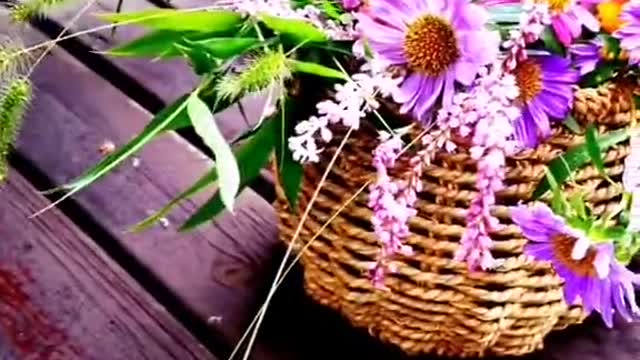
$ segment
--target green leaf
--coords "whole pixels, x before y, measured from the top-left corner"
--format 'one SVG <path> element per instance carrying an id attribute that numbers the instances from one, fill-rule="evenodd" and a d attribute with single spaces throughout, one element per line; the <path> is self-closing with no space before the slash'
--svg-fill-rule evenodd
<path id="1" fill-rule="evenodd" d="M 214 166 L 212 169 L 199 179 L 199 180 L 186 190 L 173 199 L 161 209 L 135 225 L 130 230 L 130 232 L 140 232 L 149 228 L 159 221 L 162 218 L 166 216 L 181 202 L 196 195 L 216 182 L 218 178 L 218 174 L 217 170 Z"/>
<path id="2" fill-rule="evenodd" d="M 580 82 L 580 87 L 589 88 L 595 88 L 613 78 L 616 74 L 620 68 L 620 65 L 614 63 L 606 62 L 607 63 L 602 63 L 593 71 L 583 76 Z"/>
<path id="3" fill-rule="evenodd" d="M 196 47 L 184 46 L 180 44 L 176 44 L 175 47 L 183 56 L 189 60 L 190 64 L 194 71 L 198 75 L 203 75 L 208 74 L 212 72 L 219 67 L 220 61 L 214 58 L 207 52 L 201 49 Z"/>
<path id="4" fill-rule="evenodd" d="M 267 163 L 274 147 L 275 139 L 274 135 L 275 131 L 274 127 L 278 124 L 273 117 L 264 121 L 260 129 L 241 146 L 236 153 L 236 156 L 241 176 L 240 191 L 247 187 L 260 173 L 260 171 Z M 181 226 L 180 231 L 189 231 L 209 221 L 220 213 L 224 208 L 219 190 Z"/>
<path id="5" fill-rule="evenodd" d="M 565 215 L 569 206 L 563 196 L 561 189 L 556 180 L 552 172 L 546 171 L 545 175 L 553 194 L 552 198 L 551 203 L 552 208 L 556 214 Z"/>
<path id="6" fill-rule="evenodd" d="M 297 45 L 302 43 L 327 42 L 328 39 L 324 32 L 307 21 L 296 19 L 287 19 L 263 14 L 260 17 L 267 27 L 279 34 L 284 38 L 292 41 Z"/>
<path id="7" fill-rule="evenodd" d="M 331 0 L 319 0 L 315 2 L 319 4 L 322 9 L 324 14 L 325 14 L 330 18 L 336 20 L 340 20 L 343 14 L 338 6 L 336 6 L 335 2 Z"/>
<path id="8" fill-rule="evenodd" d="M 600 146 L 598 142 L 598 136 L 595 127 L 591 123 L 587 129 L 585 136 L 587 151 L 590 157 L 592 162 L 601 175 L 606 176 L 606 172 L 604 166 L 604 162 L 601 151 Z"/>
<path id="9" fill-rule="evenodd" d="M 167 59 L 179 56 L 185 53 L 205 52 L 210 56 L 221 59 L 227 59 L 240 54 L 259 44 L 259 40 L 255 38 L 240 38 L 218 37 L 215 33 L 181 32 L 160 30 L 158 31 L 153 31 L 129 42 L 118 46 L 111 49 L 106 52 L 107 55 L 124 57 L 157 57 L 163 59 Z"/>
<path id="10" fill-rule="evenodd" d="M 580 192 L 575 194 L 569 198 L 569 203 L 575 215 L 581 220 L 587 220 L 588 216 L 587 210 L 584 199 L 584 193 Z"/>
<path id="11" fill-rule="evenodd" d="M 547 26 L 543 31 L 541 38 L 543 42 L 546 49 L 556 54 L 564 56 L 564 48 L 562 44 L 558 40 L 552 28 Z"/>
<path id="12" fill-rule="evenodd" d="M 582 130 L 580 126 L 573 116 L 572 115 L 568 115 L 566 119 L 563 122 L 564 125 L 575 134 L 581 134 Z"/>
<path id="13" fill-rule="evenodd" d="M 569 178 L 573 171 L 581 167 L 591 159 L 586 144 L 582 144 L 573 148 L 551 161 L 548 166 L 548 170 L 552 173 L 556 181 L 561 185 Z M 601 150 L 604 151 L 613 146 L 629 138 L 629 132 L 625 129 L 621 130 L 613 131 L 598 138 L 598 144 Z M 544 195 L 550 188 L 549 179 L 543 179 L 533 193 L 533 198 L 537 199 Z"/>
<path id="14" fill-rule="evenodd" d="M 275 127 L 275 150 L 276 156 L 277 174 L 279 181 L 289 205 L 289 210 L 294 214 L 297 210 L 298 196 L 301 188 L 303 177 L 303 165 L 293 159 L 292 153 L 289 148 L 287 139 L 293 132 L 295 125 L 295 119 L 292 118 L 292 108 L 295 106 L 294 101 L 288 98 L 281 106 L 281 110 L 277 116 L 279 116 L 278 126 Z"/>
<path id="15" fill-rule="evenodd" d="M 344 80 L 346 81 L 350 78 L 342 72 L 332 68 L 321 65 L 316 63 L 306 62 L 294 60 L 289 60 L 290 66 L 294 72 L 300 72 L 318 76 L 328 78 L 332 78 Z"/>
<path id="16" fill-rule="evenodd" d="M 120 13 L 109 13 L 97 15 L 102 19 L 116 24 L 134 24 L 157 30 L 186 31 L 226 33 L 231 32 L 244 21 L 242 16 L 236 12 L 224 10 L 206 11 L 190 11 L 171 9 L 155 9 L 136 12 Z"/>
<path id="17" fill-rule="evenodd" d="M 621 50 L 620 44 L 620 40 L 619 40 L 613 36 L 606 34 L 600 34 L 604 44 L 604 48 L 606 49 L 607 53 L 611 54 L 614 58 L 618 58 L 620 54 Z"/>
<path id="18" fill-rule="evenodd" d="M 221 176 L 219 177 L 221 198 L 224 205 L 229 211 L 233 211 L 233 205 L 235 198 L 240 186 L 240 175 L 234 154 L 218 128 L 212 113 L 204 102 L 198 97 L 197 93 L 194 92 L 187 102 L 187 110 L 195 131 L 203 140 L 206 145 L 213 151 L 216 159 L 215 163 L 217 171 Z"/>
<path id="19" fill-rule="evenodd" d="M 180 55 L 180 53 L 174 46 L 190 34 L 180 33 L 182 32 L 162 31 L 155 31 L 133 40 L 129 42 L 113 48 L 105 53 L 112 56 L 129 57 L 150 57 L 154 56 L 158 57 L 167 58 Z"/>
<path id="20" fill-rule="evenodd" d="M 186 105 L 185 97 L 183 97 L 154 117 L 150 123 L 144 128 L 142 132 L 131 141 L 105 158 L 96 165 L 74 180 L 66 184 L 48 191 L 48 193 L 63 190 L 69 190 L 66 194 L 56 201 L 33 215 L 33 217 L 55 206 L 62 201 L 95 182 L 104 176 L 116 167 L 126 159 L 138 151 L 145 145 L 151 141 L 158 135 L 166 131 L 179 128 L 185 125 L 182 115 Z"/>
<path id="21" fill-rule="evenodd" d="M 186 46 L 193 47 L 207 51 L 211 55 L 216 58 L 223 59 L 227 59 L 240 54 L 260 44 L 260 40 L 256 38 L 231 38 L 228 37 L 224 38 L 211 38 L 195 41 L 185 40 Z"/>

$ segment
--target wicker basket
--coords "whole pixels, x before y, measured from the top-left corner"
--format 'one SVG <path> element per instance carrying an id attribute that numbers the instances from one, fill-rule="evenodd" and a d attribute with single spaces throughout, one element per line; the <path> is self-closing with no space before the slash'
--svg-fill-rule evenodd
<path id="1" fill-rule="evenodd" d="M 374 289 L 367 277 L 367 264 L 375 259 L 378 243 L 370 225 L 371 212 L 367 206 L 367 191 L 363 191 L 322 229 L 331 216 L 369 180 L 376 175 L 371 165 L 371 153 L 377 142 L 375 130 L 366 128 L 353 133 L 338 157 L 305 222 L 294 248 L 298 251 L 320 231 L 302 256 L 306 292 L 316 301 L 338 311 L 357 327 L 368 329 L 371 334 L 413 355 L 428 353 L 460 357 L 495 355 L 521 355 L 540 349 L 547 333 L 583 321 L 585 317 L 580 306 L 568 307 L 563 300 L 562 281 L 548 265 L 534 261 L 522 254 L 524 241 L 518 228 L 509 221 L 505 206 L 531 200 L 532 192 L 544 175 L 544 166 L 563 151 L 584 141 L 583 137 L 558 126 L 549 140 L 534 150 L 529 150 L 509 159 L 506 180 L 507 186 L 499 195 L 495 213 L 507 227 L 494 235 L 494 256 L 505 260 L 504 265 L 494 271 L 470 273 L 465 264 L 452 260 L 464 228 L 465 211 L 475 194 L 474 163 L 466 152 L 437 154 L 433 164 L 424 171 L 423 192 L 419 194 L 418 215 L 410 224 L 412 235 L 407 242 L 416 251 L 413 257 L 397 257 L 397 273 L 387 276 L 386 283 L 390 291 Z M 600 131 L 622 128 L 629 123 L 633 109 L 627 86 L 608 85 L 597 89 L 581 89 L 576 96 L 573 116 L 581 123 L 596 122 Z M 335 141 L 324 153 L 323 162 L 305 166 L 303 186 L 297 213 L 290 212 L 281 188 L 277 185 L 281 238 L 288 243 L 298 226 L 299 220 L 315 190 L 339 142 Z M 599 176 L 595 168 L 588 165 L 575 174 L 576 182 L 591 190 L 587 199 L 599 214 L 619 201 L 619 191 Z M 606 168 L 611 177 L 618 180 L 623 170 L 623 162 L 629 150 L 628 141 L 608 150 L 605 157 Z"/>

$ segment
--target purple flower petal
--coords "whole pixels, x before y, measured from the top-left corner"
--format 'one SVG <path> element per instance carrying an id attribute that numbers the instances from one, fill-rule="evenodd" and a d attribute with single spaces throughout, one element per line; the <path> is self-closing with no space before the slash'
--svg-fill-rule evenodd
<path id="1" fill-rule="evenodd" d="M 486 24 L 489 18 L 486 10 L 468 0 L 416 0 L 412 1 L 392 0 L 381 0 L 370 3 L 367 9 L 356 14 L 358 21 L 357 29 L 360 34 L 370 45 L 372 51 L 388 64 L 403 66 L 408 71 L 407 78 L 401 86 L 400 90 L 395 92 L 393 99 L 401 104 L 401 112 L 410 112 L 422 119 L 426 113 L 431 113 L 442 94 L 443 105 L 451 102 L 454 85 L 454 80 L 464 85 L 470 85 L 475 78 L 480 67 L 491 63 L 496 60 L 500 41 L 497 32 L 490 32 Z M 406 54 L 405 41 L 407 33 L 417 20 L 429 15 L 437 17 L 452 27 L 455 42 L 460 56 L 456 58 L 443 58 L 446 62 L 428 72 L 421 63 L 422 59 L 416 59 Z"/>
<path id="2" fill-rule="evenodd" d="M 597 32 L 600 28 L 600 23 L 592 13 L 580 5 L 575 5 L 573 8 L 573 12 L 577 19 L 578 23 L 582 24 L 588 29 L 593 32 Z"/>
<path id="3" fill-rule="evenodd" d="M 444 85 L 445 76 L 441 76 L 436 78 L 425 78 L 422 87 L 418 92 L 419 93 L 416 97 L 416 102 L 414 106 L 414 113 L 416 117 L 420 120 L 422 120 L 427 112 L 432 106 L 435 102 L 441 92 L 442 88 Z"/>

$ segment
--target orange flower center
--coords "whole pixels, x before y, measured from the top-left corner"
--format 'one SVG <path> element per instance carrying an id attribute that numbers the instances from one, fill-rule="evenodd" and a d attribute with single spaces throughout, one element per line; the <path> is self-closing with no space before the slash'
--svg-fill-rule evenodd
<path id="1" fill-rule="evenodd" d="M 520 91 L 519 100 L 525 104 L 529 102 L 539 94 L 542 89 L 542 71 L 539 64 L 532 60 L 526 60 L 519 63 L 514 72 L 517 84 Z"/>
<path id="2" fill-rule="evenodd" d="M 577 239 L 565 234 L 559 234 L 551 239 L 551 243 L 555 258 L 575 274 L 579 276 L 598 277 L 594 263 L 597 252 L 593 247 L 589 248 L 586 255 L 582 259 L 578 260 L 573 259 L 571 255 Z"/>
<path id="3" fill-rule="evenodd" d="M 627 0 L 610 0 L 612 1 L 601 2 L 597 7 L 597 13 L 602 29 L 608 33 L 612 33 L 619 29 L 623 25 L 620 19 L 620 15 L 622 11 L 623 5 L 629 1 Z"/>
<path id="4" fill-rule="evenodd" d="M 535 2 L 540 3 L 546 3 L 549 7 L 550 12 L 553 14 L 563 13 L 567 11 L 571 6 L 575 2 L 572 0 L 538 0 Z"/>
<path id="5" fill-rule="evenodd" d="M 460 55 L 456 39 L 454 30 L 450 24 L 441 18 L 433 15 L 426 15 L 413 22 L 409 27 L 403 44 L 404 52 L 408 60 L 410 67 L 414 70 L 430 76 L 436 76 L 441 74 L 457 61 Z"/>

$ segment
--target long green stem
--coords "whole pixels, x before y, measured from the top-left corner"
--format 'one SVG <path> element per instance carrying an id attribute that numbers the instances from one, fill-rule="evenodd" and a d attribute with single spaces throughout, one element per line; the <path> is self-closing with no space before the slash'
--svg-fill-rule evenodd
<path id="1" fill-rule="evenodd" d="M 53 41 L 43 52 L 31 66 L 28 72 L 26 78 L 30 77 L 38 65 L 55 46 L 69 29 L 75 24 L 78 19 L 86 13 L 86 11 L 98 0 L 89 0 L 82 9 L 79 10 L 74 16 L 65 26 L 58 36 Z"/>

